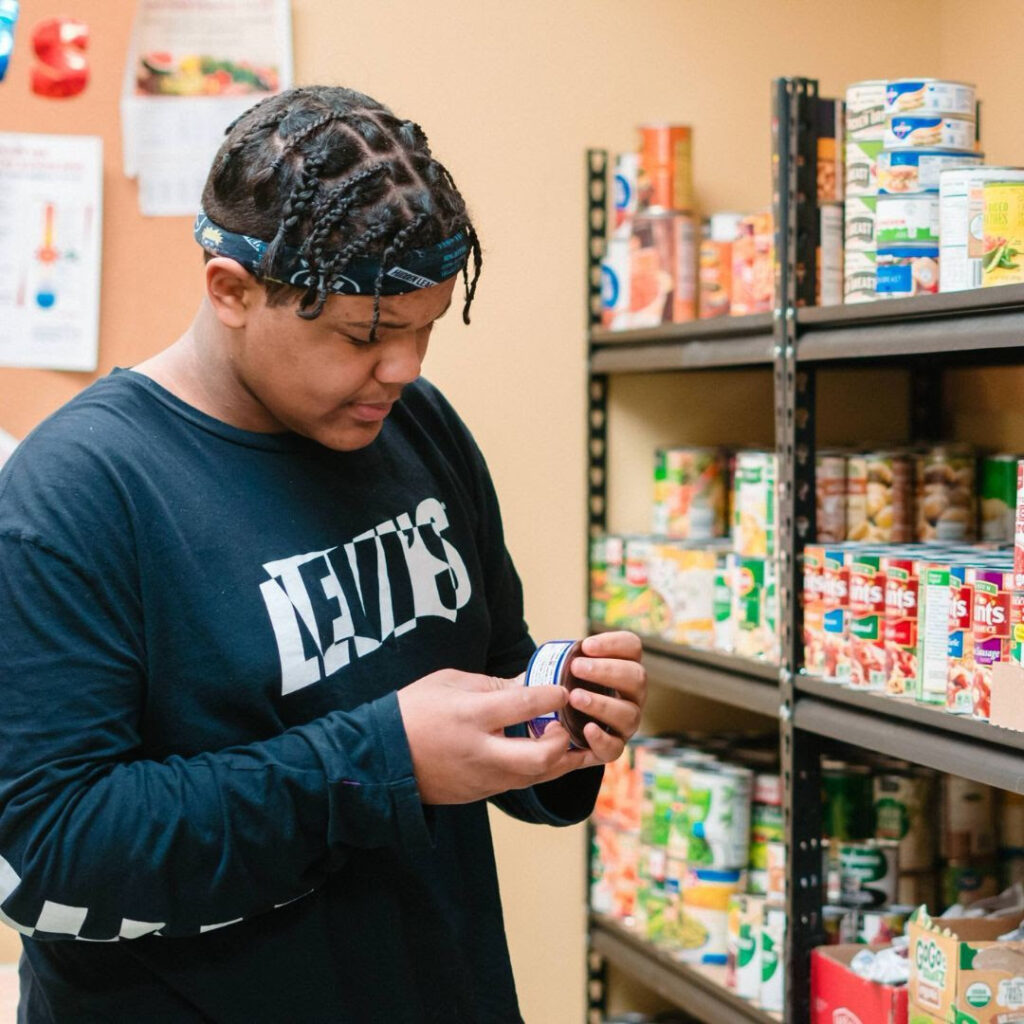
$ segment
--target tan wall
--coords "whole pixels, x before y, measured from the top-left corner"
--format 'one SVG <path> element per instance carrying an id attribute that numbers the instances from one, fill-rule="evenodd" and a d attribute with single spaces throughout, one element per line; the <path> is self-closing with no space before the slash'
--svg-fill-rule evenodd
<path id="1" fill-rule="evenodd" d="M 298 78 L 354 84 L 420 121 L 471 202 L 485 246 L 485 268 L 471 330 L 446 320 L 436 339 L 427 372 L 449 392 L 486 450 L 504 503 L 509 542 L 527 586 L 529 618 L 538 638 L 578 632 L 583 622 L 584 424 L 583 150 L 590 145 L 631 148 L 634 124 L 672 118 L 695 126 L 697 191 L 706 208 L 755 208 L 769 203 L 769 82 L 777 74 L 819 76 L 823 94 L 837 94 L 849 80 L 933 70 L 960 36 L 939 31 L 933 3 L 863 1 L 852 18 L 848 6 L 804 0 L 597 0 L 439 1 L 426 7 L 404 0 L 338 4 L 330 0 L 294 0 Z M 142 221 L 134 207 L 134 187 L 120 176 L 117 94 L 128 25 L 127 4 L 77 0 L 73 13 L 93 23 L 94 82 L 84 97 L 59 104 L 31 98 L 26 91 L 27 27 L 53 9 L 41 0 L 24 0 L 17 52 L 8 80 L 0 88 L 0 129 L 102 133 L 107 141 L 102 371 L 136 362 L 169 342 L 186 323 L 199 290 L 199 259 L 184 219 Z M 532 1024 L 560 1024 L 581 1019 L 583 1002 L 583 830 L 536 831 L 502 820 L 495 822 L 509 933 L 526 1019 Z M 20 435 L 91 379 L 79 375 L 0 369 L 0 427 Z M 655 437 L 648 426 L 642 440 L 684 440 L 708 430 L 708 401 L 687 395 L 687 385 L 668 384 L 659 408 L 671 421 L 671 437 Z M 992 129 L 997 115 L 1013 124 L 1008 60 L 1005 104 L 986 106 Z M 753 396 L 756 422 L 736 428 L 770 426 L 770 400 Z M 637 420 L 638 394 L 625 384 L 620 414 Z M 646 451 L 628 471 L 646 482 Z"/>

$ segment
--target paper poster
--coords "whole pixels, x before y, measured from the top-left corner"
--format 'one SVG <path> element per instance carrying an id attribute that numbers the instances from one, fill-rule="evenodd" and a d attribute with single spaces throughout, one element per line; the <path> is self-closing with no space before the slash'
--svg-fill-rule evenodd
<path id="1" fill-rule="evenodd" d="M 13 452 L 18 443 L 17 439 L 0 428 L 0 468 Z"/>
<path id="2" fill-rule="evenodd" d="M 291 19 L 288 0 L 139 0 L 124 75 L 121 106 L 125 174 L 138 179 L 140 212 L 149 216 L 195 215 L 212 157 L 223 140 L 225 128 L 241 113 L 270 94 L 292 85 Z"/>
<path id="3" fill-rule="evenodd" d="M 90 136 L 0 133 L 0 365 L 82 371 L 97 369 L 101 254 L 102 199 L 102 139 Z"/>

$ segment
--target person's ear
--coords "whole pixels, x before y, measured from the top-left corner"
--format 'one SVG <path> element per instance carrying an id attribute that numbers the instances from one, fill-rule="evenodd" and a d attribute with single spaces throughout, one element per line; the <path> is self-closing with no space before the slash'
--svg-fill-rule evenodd
<path id="1" fill-rule="evenodd" d="M 205 275 L 207 296 L 219 320 L 227 327 L 240 328 L 245 326 L 248 316 L 264 297 L 263 287 L 248 270 L 234 260 L 226 257 L 215 257 L 206 262 Z"/>

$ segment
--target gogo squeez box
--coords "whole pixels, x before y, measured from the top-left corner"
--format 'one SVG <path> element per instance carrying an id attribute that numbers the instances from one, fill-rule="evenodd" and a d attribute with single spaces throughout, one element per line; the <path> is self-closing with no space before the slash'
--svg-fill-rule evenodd
<path id="1" fill-rule="evenodd" d="M 909 990 L 909 1024 L 1011 1024 L 1024 1021 L 1024 942 L 997 942 L 998 936 L 1014 930 L 1024 917 L 1020 912 L 995 919 L 975 919 L 932 920 L 923 907 L 915 911 L 908 925 L 910 967 Z"/>

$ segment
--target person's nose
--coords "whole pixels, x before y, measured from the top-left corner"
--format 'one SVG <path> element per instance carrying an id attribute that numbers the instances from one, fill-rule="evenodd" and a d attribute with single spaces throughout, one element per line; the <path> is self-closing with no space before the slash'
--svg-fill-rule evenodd
<path id="1" fill-rule="evenodd" d="M 420 337 L 418 333 L 410 331 L 394 335 L 386 340 L 381 351 L 381 357 L 377 365 L 375 376 L 383 384 L 403 385 L 410 383 L 419 377 L 426 348 L 426 341 Z"/>

